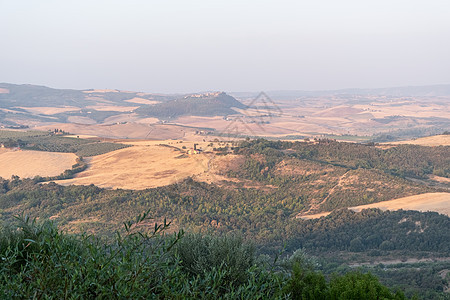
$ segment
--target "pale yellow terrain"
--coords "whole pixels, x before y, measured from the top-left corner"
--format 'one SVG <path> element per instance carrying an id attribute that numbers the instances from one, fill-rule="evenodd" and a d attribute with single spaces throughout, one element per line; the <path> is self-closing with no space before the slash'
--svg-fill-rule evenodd
<path id="1" fill-rule="evenodd" d="M 92 135 L 65 135 L 65 137 L 74 138 L 89 139 L 98 138 L 98 136 Z"/>
<path id="2" fill-rule="evenodd" d="M 125 100 L 125 102 L 135 103 L 140 104 L 153 105 L 161 102 L 146 99 L 142 98 L 136 97 L 128 100 Z"/>
<path id="3" fill-rule="evenodd" d="M 442 183 L 446 184 L 450 184 L 450 178 L 442 177 L 434 175 L 429 175 L 429 178 L 432 180 Z"/>
<path id="4" fill-rule="evenodd" d="M 113 93 L 119 92 L 118 90 L 114 89 L 93 89 L 95 90 L 83 91 L 85 93 Z"/>
<path id="5" fill-rule="evenodd" d="M 86 120 L 82 119 L 77 119 L 78 123 L 55 123 L 48 125 L 35 127 L 34 130 L 41 130 L 45 131 L 51 129 L 58 128 L 76 135 L 91 135 L 110 138 L 149 139 L 161 140 L 170 139 L 178 139 L 183 138 L 186 134 L 197 131 L 195 129 L 169 124 L 145 124 L 129 122 L 126 124 L 79 124 L 82 122 L 89 122 L 90 118 Z"/>
<path id="6" fill-rule="evenodd" d="M 147 124 L 151 124 L 158 123 L 159 121 L 159 119 L 151 117 L 147 117 L 149 118 L 144 118 L 136 121 L 136 123 Z"/>
<path id="7" fill-rule="evenodd" d="M 161 120 L 140 115 L 134 111 L 138 106 L 155 104 L 159 101 L 140 98 L 147 94 L 141 93 L 124 101 L 129 102 L 129 106 L 118 106 L 102 97 L 101 92 L 117 92 L 117 90 L 97 90 L 93 91 L 84 91 L 86 95 L 85 99 L 93 102 L 88 108 L 99 111 L 116 111 L 116 115 L 106 118 L 101 125 L 129 123 L 125 126 L 104 128 L 98 127 L 92 132 L 91 128 L 74 127 L 70 130 L 64 130 L 76 134 L 89 134 L 112 138 L 125 138 L 161 139 L 174 138 L 178 139 L 187 135 L 192 138 L 190 133 L 198 131 L 214 131 L 203 128 L 211 128 L 215 130 L 214 135 L 218 137 L 226 137 L 246 135 L 282 138 L 295 135 L 321 138 L 325 134 L 370 136 L 376 133 L 381 133 L 393 129 L 409 128 L 413 126 L 429 126 L 430 121 L 425 119 L 431 117 L 450 118 L 450 108 L 441 102 L 433 103 L 426 99 L 421 102 L 404 98 L 392 98 L 374 95 L 369 103 L 351 105 L 347 104 L 335 105 L 332 98 L 326 98 L 310 99 L 305 102 L 296 103 L 291 100 L 277 100 L 277 105 L 268 109 L 262 108 L 233 109 L 237 112 L 226 117 L 220 116 L 181 116 L 170 123 L 158 124 Z M 51 115 L 55 113 L 79 109 L 75 107 L 52 108 L 48 107 L 37 107 L 35 108 L 26 108 L 30 113 Z M 68 120 L 73 123 L 89 125 L 96 124 L 88 115 L 82 117 L 76 116 L 70 116 Z M 449 144 L 447 136 L 445 142 L 422 142 L 428 145 Z M 138 125 L 165 125 L 148 129 Z M 52 124 L 51 127 L 61 128 L 66 125 Z M 421 140 L 403 142 L 421 144 Z M 41 122 L 40 125 L 48 127 L 48 123 Z M 23 123 L 31 126 L 37 123 Z M 20 125 L 23 120 L 16 120 Z M 39 122 L 33 120 L 29 122 Z M 170 130 L 169 125 L 173 126 Z M 383 119 L 387 117 L 392 119 Z"/>
<path id="8" fill-rule="evenodd" d="M 113 105 L 113 102 L 105 99 L 101 97 L 97 96 L 86 96 L 85 99 L 88 100 L 96 101 L 98 105 L 99 104 L 104 103 Z"/>
<path id="9" fill-rule="evenodd" d="M 209 156 L 205 154 L 187 155 L 185 151 L 179 150 L 170 145 L 164 146 L 159 145 L 161 141 L 145 141 L 141 142 L 131 142 L 137 145 L 90 158 L 86 160 L 89 166 L 87 170 L 77 174 L 75 178 L 67 180 L 61 180 L 56 183 L 66 185 L 86 185 L 93 184 L 100 187 L 107 188 L 138 189 L 137 190 L 167 185 L 180 181 L 190 176 L 196 175 L 207 171 L 208 167 Z M 183 144 L 179 144 L 176 146 L 181 148 Z"/>
<path id="10" fill-rule="evenodd" d="M 355 115 L 363 111 L 364 110 L 356 108 L 348 106 L 347 106 L 341 105 L 343 106 L 338 106 L 331 108 L 325 109 L 314 114 L 317 116 L 324 117 L 339 117 L 351 115 Z"/>
<path id="11" fill-rule="evenodd" d="M 424 212 L 429 211 L 433 211 L 450 216 L 450 193 L 440 192 L 442 193 L 428 193 L 405 197 L 387 201 L 365 205 L 350 207 L 349 209 L 359 213 L 362 209 L 373 208 L 378 208 L 382 210 L 397 210 L 401 209 L 406 210 L 415 210 Z M 326 212 L 322 213 L 309 215 L 297 215 L 297 218 L 304 219 L 314 219 L 329 215 L 331 212 Z"/>
<path id="12" fill-rule="evenodd" d="M 223 117 L 217 116 L 213 117 L 195 116 L 182 116 L 175 120 L 176 124 L 180 124 L 198 127 L 210 127 L 215 128 L 219 130 L 223 129 L 227 126 L 227 122 L 223 120 Z"/>
<path id="13" fill-rule="evenodd" d="M 430 103 L 419 105 L 415 100 L 402 101 L 398 99 L 391 102 L 377 102 L 375 101 L 369 104 L 355 105 L 352 107 L 362 109 L 373 114 L 373 116 L 377 118 L 381 118 L 394 115 L 401 116 L 424 117 L 444 117 L 448 118 L 450 115 L 450 111 L 448 106 L 438 104 Z"/>
<path id="14" fill-rule="evenodd" d="M 223 117 L 209 117 L 187 116 L 183 116 L 175 120 L 176 123 L 182 125 L 200 127 L 199 130 L 203 127 L 216 129 L 216 135 L 225 137 L 242 134 L 268 136 L 291 134 L 298 134 L 297 127 L 305 128 L 300 126 L 299 124 L 294 122 L 286 124 L 277 124 L 282 118 L 275 119 L 269 124 L 261 124 L 253 123 L 241 116 L 232 116 L 229 121 L 223 120 Z"/>
<path id="15" fill-rule="evenodd" d="M 0 107 L 0 111 L 1 111 L 9 113 L 15 113 L 13 114 L 17 113 L 20 113 L 20 111 L 7 109 L 1 108 Z"/>
<path id="16" fill-rule="evenodd" d="M 181 116 L 174 120 L 170 120 L 171 125 L 178 125 L 187 126 L 178 130 L 167 130 L 168 128 L 153 130 L 155 134 L 149 135 L 136 126 L 134 131 L 130 126 L 118 128 L 99 129 L 98 133 L 88 132 L 90 129 L 75 127 L 80 131 L 68 130 L 74 134 L 91 134 L 104 137 L 121 138 L 148 138 L 155 139 L 180 138 L 180 131 L 183 136 L 190 132 L 205 130 L 201 128 L 192 129 L 186 127 L 205 127 L 215 129 L 214 135 L 218 137 L 228 137 L 234 135 L 243 135 L 282 138 L 289 135 L 309 136 L 322 138 L 325 134 L 340 135 L 347 135 L 372 136 L 373 134 L 386 133 L 392 130 L 410 128 L 435 126 L 431 118 L 450 119 L 450 108 L 448 104 L 450 97 L 403 97 L 376 95 L 368 95 L 363 97 L 364 101 L 347 102 L 342 100 L 341 96 L 328 95 L 313 97 L 301 97 L 295 100 L 291 99 L 276 99 L 276 104 L 256 102 L 252 98 L 240 99 L 243 104 L 254 105 L 250 108 L 240 109 L 234 108 L 237 114 L 232 114 L 225 117 L 221 116 L 202 117 L 198 116 Z M 124 106 L 117 106 L 113 101 L 103 98 L 103 93 L 122 92 L 127 91 L 110 90 L 109 89 L 83 91 L 86 100 L 91 102 L 88 108 L 98 111 L 113 111 L 117 113 L 107 118 L 101 125 L 117 123 L 151 124 L 168 120 L 147 117 L 135 112 L 136 108 L 145 105 L 152 105 L 160 102 L 153 99 L 154 95 L 143 93 L 130 94 L 129 99 L 125 100 L 130 105 Z M 44 114 L 51 118 L 53 114 L 79 110 L 79 107 L 26 107 L 25 109 L 34 114 Z M 48 120 L 43 121 L 36 119 L 24 120 L 22 114 L 10 113 L 4 120 L 30 126 L 48 126 Z M 79 124 L 98 124 L 86 114 L 82 117 L 70 115 L 68 121 Z M 53 128 L 61 128 L 58 124 L 52 125 Z M 3 88 L 0 92 L 7 93 Z M 448 145 L 448 141 L 443 144 Z"/>
<path id="17" fill-rule="evenodd" d="M 187 141 L 174 139 L 166 140 L 138 140 L 140 139 L 132 140 L 128 140 L 118 140 L 120 143 L 129 145 L 142 146 L 156 146 L 165 145 L 177 148 L 182 151 L 186 151 L 193 148 L 194 144 L 195 143 L 199 149 L 206 151 L 210 150 L 213 148 L 208 146 L 211 143 L 207 142 Z M 218 143 L 212 143 L 216 146 L 220 146 Z M 184 146 L 186 149 L 181 148 Z M 223 145 L 222 142 L 220 145 Z"/>
<path id="18" fill-rule="evenodd" d="M 107 118 L 104 120 L 102 125 L 109 125 L 113 124 L 122 123 L 134 122 L 138 120 L 139 119 L 136 113 L 123 113 L 121 114 L 115 115 Z"/>
<path id="19" fill-rule="evenodd" d="M 403 141 L 395 142 L 395 144 L 412 144 L 424 146 L 441 146 L 439 145 L 446 146 L 450 146 L 450 135 L 437 135 L 435 136 L 425 137 L 412 140 Z"/>
<path id="20" fill-rule="evenodd" d="M 69 118 L 68 116 L 68 121 L 77 124 L 83 124 L 87 125 L 96 124 L 96 121 L 88 117 L 78 116 L 70 116 Z"/>
<path id="21" fill-rule="evenodd" d="M 56 176 L 68 169 L 71 169 L 76 162 L 76 155 L 72 153 L 61 153 L 37 151 L 0 149 L 0 177 L 8 179 L 13 175 L 16 175 L 22 178 L 29 178 L 37 176 Z"/>
<path id="22" fill-rule="evenodd" d="M 50 115 L 67 112 L 80 110 L 80 107 L 67 106 L 65 107 L 17 107 L 25 110 L 29 112 L 39 114 Z"/>
<path id="23" fill-rule="evenodd" d="M 138 108 L 138 106 L 125 106 L 107 105 L 94 105 L 93 106 L 89 106 L 85 107 L 88 109 L 92 109 L 98 111 L 107 111 L 126 112 L 130 112 Z"/>

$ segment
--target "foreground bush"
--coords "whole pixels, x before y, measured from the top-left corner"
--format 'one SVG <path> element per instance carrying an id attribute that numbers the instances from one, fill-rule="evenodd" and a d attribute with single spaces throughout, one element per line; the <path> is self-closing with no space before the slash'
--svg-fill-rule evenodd
<path id="1" fill-rule="evenodd" d="M 193 276 L 204 276 L 218 267 L 223 273 L 222 284 L 227 286 L 229 285 L 238 286 L 244 284 L 248 281 L 250 275 L 247 271 L 253 267 L 255 263 L 255 249 L 251 245 L 243 243 L 241 238 L 237 237 L 230 237 L 216 238 L 209 236 L 191 235 L 186 236 L 177 243 L 176 248 L 177 254 L 180 260 L 180 264 L 183 270 Z"/>
<path id="2" fill-rule="evenodd" d="M 377 278 L 370 274 L 364 274 L 357 272 L 352 272 L 339 277 L 335 276 L 331 281 L 329 290 L 328 299 L 352 299 L 356 300 L 361 299 L 405 299 L 402 293 L 398 292 L 394 295 L 390 292 L 388 288 L 380 284 Z"/>
<path id="3" fill-rule="evenodd" d="M 328 284 L 323 275 L 315 270 L 315 263 L 300 251 L 277 264 L 264 262 L 256 257 L 254 248 L 236 237 L 214 237 L 198 235 L 183 235 L 183 231 L 173 235 L 163 234 L 170 224 L 165 223 L 156 226 L 148 233 L 137 231 L 137 225 L 145 220 L 147 215 L 143 214 L 137 217 L 136 221 L 125 223 L 126 234 L 122 236 L 118 233 L 114 241 L 105 241 L 93 236 L 74 236 L 59 232 L 54 224 L 48 221 L 39 224 L 27 218 L 21 219 L 18 227 L 2 228 L 0 234 L 0 299 L 69 299 L 126 299 L 183 298 L 267 299 L 351 299 L 339 295 L 359 296 L 366 295 L 371 299 L 403 299 L 403 294 L 393 294 L 374 277 L 366 274 L 350 273 L 342 277 L 334 277 Z"/>

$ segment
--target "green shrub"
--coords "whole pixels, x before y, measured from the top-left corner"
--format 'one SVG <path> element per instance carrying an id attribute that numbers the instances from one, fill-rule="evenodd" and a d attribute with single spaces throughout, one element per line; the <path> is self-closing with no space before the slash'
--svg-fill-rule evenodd
<path id="1" fill-rule="evenodd" d="M 357 300 L 362 299 L 373 300 L 380 299 L 406 299 L 402 292 L 393 293 L 379 282 L 378 278 L 369 273 L 364 274 L 357 271 L 355 272 L 350 272 L 342 276 L 334 276 L 330 283 L 327 299 Z"/>
<path id="2" fill-rule="evenodd" d="M 195 235 L 183 235 L 183 231 L 173 235 L 163 234 L 170 225 L 165 222 L 146 231 L 141 230 L 149 216 L 149 212 L 138 216 L 134 221 L 124 222 L 125 232 L 122 236 L 118 231 L 113 240 L 105 240 L 91 235 L 71 235 L 60 232 L 52 222 L 46 221 L 39 223 L 26 217 L 18 218 L 18 227 L 3 227 L 0 231 L 0 299 L 7 299 L 171 299 L 377 299 L 403 299 L 402 294 L 393 294 L 371 274 L 351 273 L 341 277 L 334 277 L 329 286 L 323 275 L 315 270 L 317 263 L 302 251 L 297 251 L 290 257 L 279 264 L 284 270 L 266 266 L 256 260 L 253 246 L 243 242 L 241 238 L 232 236 L 218 237 Z"/>
<path id="3" fill-rule="evenodd" d="M 284 291 L 287 295 L 293 299 L 327 299 L 327 284 L 323 275 L 323 274 L 307 268 L 303 268 L 299 262 L 295 262 L 293 266 L 291 278 L 287 282 L 286 286 L 284 287 Z"/>
<path id="4" fill-rule="evenodd" d="M 197 234 L 192 234 L 184 237 L 176 246 L 177 255 L 179 256 L 182 270 L 193 276 L 197 276 L 204 277 L 212 271 L 218 271 L 221 275 L 223 284 L 240 285 L 246 282 L 249 277 L 248 270 L 255 264 L 255 250 L 253 246 L 242 242 L 242 238 L 229 236 L 222 237 L 204 236 Z"/>

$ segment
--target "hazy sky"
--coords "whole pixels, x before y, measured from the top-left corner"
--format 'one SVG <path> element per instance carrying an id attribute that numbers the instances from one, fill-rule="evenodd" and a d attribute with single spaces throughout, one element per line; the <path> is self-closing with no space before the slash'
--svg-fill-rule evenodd
<path id="1" fill-rule="evenodd" d="M 110 88 L 154 92 L 189 92 L 210 90 L 241 91 L 280 90 L 284 89 L 309 90 L 360 87 L 380 87 L 450 83 L 450 0 L 335 0 L 323 1 L 201 0 L 130 0 L 126 1 L 44 0 L 0 0 L 0 82 L 39 84 L 59 88 Z"/>

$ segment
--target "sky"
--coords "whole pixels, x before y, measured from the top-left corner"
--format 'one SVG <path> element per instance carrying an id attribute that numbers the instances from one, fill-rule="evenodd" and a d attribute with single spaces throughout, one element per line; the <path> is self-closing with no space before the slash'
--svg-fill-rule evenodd
<path id="1" fill-rule="evenodd" d="M 0 82 L 38 84 L 52 87 L 81 89 L 102 88 L 165 93 L 182 93 L 204 91 L 320 90 L 350 88 L 366 88 L 442 84 L 450 84 L 450 0 L 319 0 L 311 1 L 257 0 L 130 0 L 126 1 L 106 0 L 64 0 L 0 0 Z"/>

